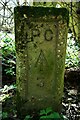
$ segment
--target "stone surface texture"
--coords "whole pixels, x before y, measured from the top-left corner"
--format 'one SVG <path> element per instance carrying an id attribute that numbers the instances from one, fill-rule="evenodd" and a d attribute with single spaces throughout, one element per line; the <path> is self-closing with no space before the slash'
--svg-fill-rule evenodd
<path id="1" fill-rule="evenodd" d="M 17 104 L 19 112 L 24 111 L 34 110 L 39 110 L 48 107 L 52 107 L 54 111 L 58 111 L 60 106 L 63 93 L 64 79 L 65 56 L 66 52 L 67 32 L 68 24 L 68 11 L 64 8 L 59 8 L 59 9 L 51 7 L 52 8 L 46 7 L 28 7 L 25 6 L 21 7 L 16 7 L 14 11 L 15 15 L 15 35 L 16 55 L 16 68 L 17 88 Z"/>

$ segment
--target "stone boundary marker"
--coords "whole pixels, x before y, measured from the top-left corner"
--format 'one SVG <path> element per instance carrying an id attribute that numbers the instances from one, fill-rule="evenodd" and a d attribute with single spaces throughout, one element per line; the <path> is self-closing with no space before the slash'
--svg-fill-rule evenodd
<path id="1" fill-rule="evenodd" d="M 38 7 L 20 6 L 15 8 L 14 12 L 15 20 L 15 35 L 16 55 L 16 69 L 17 89 L 17 108 L 18 112 L 26 114 L 28 112 L 34 110 L 39 110 L 44 108 L 51 107 L 56 111 L 59 111 L 61 103 L 62 95 L 63 95 L 64 77 L 65 60 L 66 46 L 67 39 L 68 21 L 68 11 L 64 8 L 43 7 Z"/>

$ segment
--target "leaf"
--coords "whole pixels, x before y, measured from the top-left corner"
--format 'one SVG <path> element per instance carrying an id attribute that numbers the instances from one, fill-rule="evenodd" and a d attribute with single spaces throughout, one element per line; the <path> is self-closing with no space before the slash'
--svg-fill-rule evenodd
<path id="1" fill-rule="evenodd" d="M 46 114 L 51 113 L 52 112 L 52 108 L 50 107 L 48 108 L 46 108 Z"/>
<path id="2" fill-rule="evenodd" d="M 66 120 L 70 120 L 65 116 L 63 114 L 63 119 Z"/>
<path id="3" fill-rule="evenodd" d="M 4 119 L 8 117 L 8 113 L 7 112 L 3 112 L 2 115 L 3 120 Z"/>
<path id="4" fill-rule="evenodd" d="M 40 110 L 40 115 L 46 115 L 46 111 L 44 110 Z"/>
<path id="5" fill-rule="evenodd" d="M 58 113 L 54 112 L 54 113 L 49 114 L 51 115 L 42 116 L 41 115 L 40 120 L 44 120 L 42 119 L 48 120 L 57 119 L 61 119 L 60 115 Z"/>
<path id="6" fill-rule="evenodd" d="M 50 120 L 52 119 L 48 116 L 42 116 L 41 115 L 40 120 Z"/>
<path id="7" fill-rule="evenodd" d="M 8 97 L 9 99 L 9 94 L 2 94 L 0 97 L 0 102 L 2 102 L 6 100 Z"/>
<path id="8" fill-rule="evenodd" d="M 54 112 L 53 115 L 54 120 L 55 118 L 58 119 L 56 118 L 61 118 L 59 114 L 60 113 Z"/>
<path id="9" fill-rule="evenodd" d="M 31 118 L 30 115 L 27 115 L 24 120 L 29 120 Z"/>
<path id="10" fill-rule="evenodd" d="M 40 119 L 44 118 L 48 118 L 48 116 L 41 116 Z"/>
<path id="11" fill-rule="evenodd" d="M 48 118 L 52 119 L 53 117 L 54 119 L 54 114 L 52 112 L 49 116 L 48 114 Z"/>

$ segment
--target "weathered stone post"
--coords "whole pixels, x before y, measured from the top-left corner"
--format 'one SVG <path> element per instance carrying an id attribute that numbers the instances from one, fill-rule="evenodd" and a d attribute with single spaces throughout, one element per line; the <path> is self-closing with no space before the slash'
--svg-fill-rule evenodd
<path id="1" fill-rule="evenodd" d="M 31 110 L 37 110 L 49 107 L 53 107 L 53 110 L 58 111 L 60 107 L 62 97 L 63 93 L 64 79 L 65 56 L 66 50 L 67 32 L 68 20 L 68 11 L 64 8 L 59 8 L 59 9 L 51 7 L 52 8 L 46 7 L 30 7 L 23 6 L 21 7 L 16 7 L 15 10 L 15 35 L 16 55 L 16 68 L 17 88 L 17 107 L 19 112 L 25 112 Z"/>

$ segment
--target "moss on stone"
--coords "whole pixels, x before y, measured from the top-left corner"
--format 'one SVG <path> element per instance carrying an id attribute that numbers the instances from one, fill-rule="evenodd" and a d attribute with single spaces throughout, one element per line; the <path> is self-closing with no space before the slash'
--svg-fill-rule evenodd
<path id="1" fill-rule="evenodd" d="M 38 6 L 40 7 L 28 6 L 17 6 L 19 7 L 15 7 L 14 11 L 16 11 L 13 13 L 20 15 L 21 17 L 25 17 L 23 15 L 25 14 L 29 17 L 37 18 L 38 17 L 49 16 L 47 15 L 57 16 L 61 15 L 63 18 L 64 19 L 65 19 L 68 24 L 69 22 L 69 16 L 68 18 L 69 13 L 67 9 L 65 8 L 61 8 L 47 7 L 42 7 Z"/>
<path id="2" fill-rule="evenodd" d="M 16 7 L 15 10 L 15 33 L 16 53 L 16 67 L 17 87 L 17 91 L 18 89 L 17 96 L 17 106 L 18 108 L 20 103 L 21 105 L 21 109 L 19 113 L 25 111 L 25 112 L 33 109 L 37 109 L 37 110 L 45 108 L 51 106 L 53 107 L 53 110 L 57 111 L 58 108 L 59 110 L 59 105 L 61 102 L 63 91 L 63 84 L 64 66 L 66 46 L 67 34 L 68 12 L 65 8 L 59 9 L 51 7 L 28 7 L 22 6 L 24 7 Z M 19 112 L 19 107 L 18 110 Z"/>

